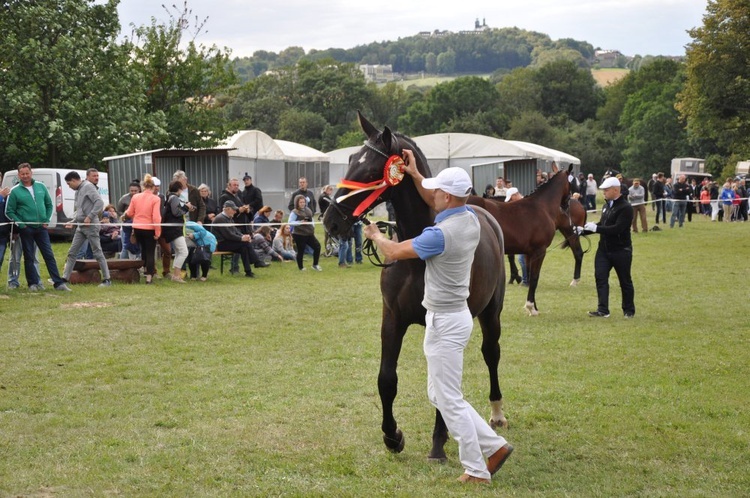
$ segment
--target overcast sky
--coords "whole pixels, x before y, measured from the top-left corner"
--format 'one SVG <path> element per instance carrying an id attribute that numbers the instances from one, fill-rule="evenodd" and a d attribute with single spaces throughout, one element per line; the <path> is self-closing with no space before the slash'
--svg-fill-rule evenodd
<path id="1" fill-rule="evenodd" d="M 587 41 L 595 47 L 619 50 L 626 55 L 685 55 L 685 45 L 692 41 L 685 31 L 701 25 L 708 0 L 461 0 L 449 2 L 442 0 L 393 0 L 387 1 L 311 0 L 189 0 L 188 5 L 200 19 L 208 18 L 206 30 L 197 40 L 201 44 L 232 48 L 232 56 L 250 56 L 256 49 L 278 52 L 290 46 L 300 46 L 306 49 L 348 48 L 377 41 L 392 41 L 413 35 L 420 31 L 473 29 L 477 17 L 493 28 L 516 27 L 548 34 L 552 39 L 569 38 Z M 160 0 L 121 0 L 119 11 L 123 33 L 130 33 L 129 24 L 149 24 L 151 17 L 164 22 L 168 16 Z M 183 0 L 176 0 L 180 8 Z M 165 2 L 171 6 L 175 0 Z"/>

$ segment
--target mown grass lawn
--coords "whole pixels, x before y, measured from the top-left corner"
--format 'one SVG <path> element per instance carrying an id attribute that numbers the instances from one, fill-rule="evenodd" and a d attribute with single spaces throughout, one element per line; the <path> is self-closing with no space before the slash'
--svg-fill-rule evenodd
<path id="1" fill-rule="evenodd" d="M 544 265 L 538 298 L 541 315 L 531 319 L 522 311 L 526 290 L 513 285 L 507 291 L 503 321 L 501 380 L 510 427 L 502 432 L 517 449 L 489 488 L 466 488 L 454 482 L 461 472 L 455 442 L 448 442 L 448 465 L 426 462 L 434 416 L 425 395 L 425 363 L 421 353 L 422 328 L 414 326 L 407 335 L 400 363 L 396 416 L 407 439 L 403 454 L 389 454 L 382 443 L 376 379 L 379 362 L 380 295 L 377 269 L 367 264 L 343 270 L 331 259 L 323 259 L 324 272 L 298 272 L 293 262 L 259 270 L 255 281 L 212 272 L 207 283 L 120 285 L 107 289 L 78 285 L 72 293 L 0 291 L 0 496 L 460 496 L 747 496 L 750 489 L 748 387 L 750 375 L 749 224 L 711 223 L 701 218 L 683 228 L 635 235 L 634 277 L 638 312 L 635 320 L 622 319 L 614 274 L 610 319 L 589 319 L 586 314 L 596 303 L 593 275 L 594 235 L 580 286 L 571 289 L 572 258 L 569 252 L 551 248 Z M 488 416 L 486 368 L 480 358 L 478 326 L 467 351 L 463 390 L 473 405 Z M 60 263 L 68 244 L 55 244 Z"/>

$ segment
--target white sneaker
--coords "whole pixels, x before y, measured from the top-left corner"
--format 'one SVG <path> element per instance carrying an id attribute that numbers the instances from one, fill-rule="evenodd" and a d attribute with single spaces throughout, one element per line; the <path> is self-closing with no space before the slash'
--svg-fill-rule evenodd
<path id="1" fill-rule="evenodd" d="M 33 284 L 29 286 L 28 289 L 31 292 L 36 292 L 45 290 L 42 284 Z"/>
<path id="2" fill-rule="evenodd" d="M 69 288 L 66 283 L 62 283 L 56 287 L 55 286 L 55 290 L 59 291 L 72 292 L 72 289 Z"/>
<path id="3" fill-rule="evenodd" d="M 317 271 L 322 272 L 322 267 L 318 265 L 313 265 L 312 268 Z"/>

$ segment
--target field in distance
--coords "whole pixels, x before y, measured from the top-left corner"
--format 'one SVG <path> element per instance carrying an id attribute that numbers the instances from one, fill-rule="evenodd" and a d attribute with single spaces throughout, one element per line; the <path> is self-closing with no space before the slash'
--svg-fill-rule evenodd
<path id="1" fill-rule="evenodd" d="M 405 79 L 398 79 L 393 81 L 406 89 L 412 86 L 425 88 L 429 88 L 441 83 L 449 82 L 461 76 L 441 76 L 426 74 L 408 74 Z M 630 70 L 618 68 L 607 68 L 603 69 L 592 69 L 591 72 L 595 80 L 600 86 L 605 87 L 619 80 L 628 74 Z M 476 76 L 488 79 L 490 74 L 477 74 Z"/>

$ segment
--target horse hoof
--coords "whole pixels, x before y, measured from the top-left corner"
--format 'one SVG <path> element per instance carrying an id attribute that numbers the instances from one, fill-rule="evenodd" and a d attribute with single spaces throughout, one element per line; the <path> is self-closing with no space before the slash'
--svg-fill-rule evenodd
<path id="1" fill-rule="evenodd" d="M 580 280 L 578 279 L 573 279 L 570 284 L 571 287 L 576 287 L 578 284 Z"/>
<path id="2" fill-rule="evenodd" d="M 383 440 L 388 450 L 393 453 L 399 453 L 403 451 L 405 444 L 405 438 L 401 430 L 397 430 L 394 437 L 390 437 L 387 435 L 383 435 Z"/>
<path id="3" fill-rule="evenodd" d="M 489 420 L 489 424 L 490 426 L 493 430 L 499 428 L 508 429 L 509 427 L 509 423 L 507 419 L 505 418 L 501 418 L 503 419 L 495 420 L 491 419 Z"/>
<path id="4" fill-rule="evenodd" d="M 428 459 L 428 462 L 440 464 L 444 464 L 448 461 L 446 456 L 440 457 L 436 457 L 429 455 L 427 459 Z"/>
<path id="5" fill-rule="evenodd" d="M 527 301 L 524 307 L 524 308 L 530 316 L 536 316 L 539 314 L 533 302 L 529 302 Z"/>

